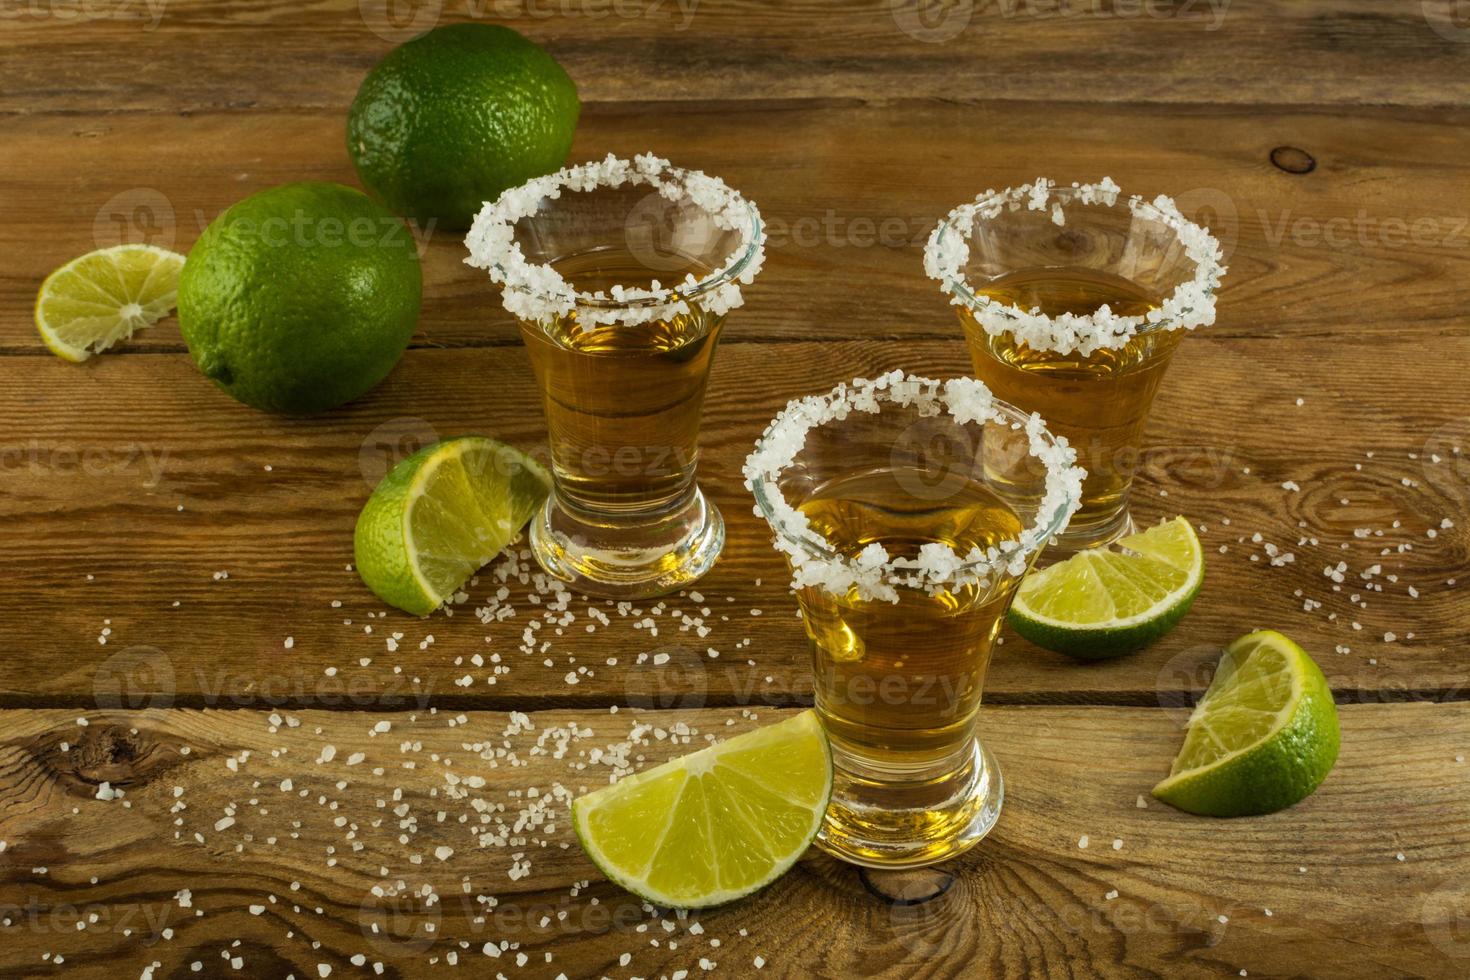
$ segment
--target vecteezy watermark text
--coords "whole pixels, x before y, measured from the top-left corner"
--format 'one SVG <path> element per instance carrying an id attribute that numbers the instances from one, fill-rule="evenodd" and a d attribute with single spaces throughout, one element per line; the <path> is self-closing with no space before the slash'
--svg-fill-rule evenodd
<path id="1" fill-rule="evenodd" d="M 1340 216 L 1325 219 L 1304 215 L 1294 216 L 1288 208 L 1275 217 L 1262 209 L 1258 214 L 1266 243 L 1275 248 L 1288 240 L 1295 246 L 1307 248 L 1323 246 L 1336 249 L 1385 247 L 1394 248 L 1413 246 L 1428 248 L 1463 249 L 1470 245 L 1470 216 L 1376 217 L 1361 207 L 1352 217 Z"/>
<path id="2" fill-rule="evenodd" d="M 93 696 L 98 708 L 131 710 L 171 708 L 181 687 L 181 677 L 190 681 L 187 687 L 209 707 L 262 708 L 334 708 L 347 706 L 367 709 L 392 710 L 408 706 L 426 710 L 434 692 L 434 683 L 412 681 L 403 675 L 321 674 L 293 665 L 279 670 L 241 674 L 222 668 L 193 667 L 187 674 L 177 668 L 172 658 L 154 646 L 138 645 L 117 652 L 98 665 L 93 676 Z"/>
<path id="3" fill-rule="evenodd" d="M 151 31 L 157 28 L 163 17 L 168 0 L 0 0 L 0 21 L 17 20 L 53 20 L 67 22 L 85 22 L 103 20 L 135 21 L 143 23 L 143 30 Z"/>
<path id="4" fill-rule="evenodd" d="M 900 31 L 916 40 L 927 43 L 941 43 L 957 38 L 974 24 L 974 31 L 983 30 L 983 21 L 990 18 L 1051 20 L 1064 18 L 1173 19 L 1203 21 L 1205 31 L 1216 31 L 1222 28 L 1230 0 L 889 0 L 890 16 Z"/>
<path id="5" fill-rule="evenodd" d="M 514 22 L 518 20 L 581 19 L 596 21 L 611 19 L 672 21 L 672 31 L 681 32 L 689 28 L 702 0 L 467 0 L 462 4 L 455 4 L 452 12 L 456 20 Z M 386 41 L 397 45 L 437 27 L 446 13 L 444 0 L 359 0 L 359 16 L 369 31 Z"/>
<path id="6" fill-rule="evenodd" d="M 145 473 L 144 487 L 156 488 L 163 478 L 169 455 L 169 450 L 137 443 L 127 443 L 109 447 L 62 444 L 46 444 L 35 438 L 25 442 L 0 446 L 0 478 L 21 474 L 34 476 L 49 473 L 78 473 L 90 476 L 105 476 L 137 471 Z"/>

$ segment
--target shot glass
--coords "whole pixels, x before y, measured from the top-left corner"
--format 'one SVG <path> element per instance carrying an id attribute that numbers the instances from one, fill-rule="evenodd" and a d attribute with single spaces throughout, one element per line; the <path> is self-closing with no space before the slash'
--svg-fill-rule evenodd
<path id="1" fill-rule="evenodd" d="M 984 194 L 951 212 L 932 232 L 925 253 L 926 271 L 951 299 L 967 336 L 975 374 L 998 396 L 1024 411 L 1041 413 L 1053 432 L 1068 439 L 1086 472 L 1080 507 L 1057 544 L 1063 553 L 1101 545 L 1133 532 L 1128 496 L 1140 461 L 1142 437 L 1157 390 L 1185 331 L 1214 322 L 1215 293 L 1224 272 L 1217 243 L 1207 230 L 1185 219 L 1169 199 L 1120 198 L 1120 188 L 1110 180 L 1065 188 L 1039 177 L 1035 183 Z"/>
<path id="2" fill-rule="evenodd" d="M 791 402 L 768 427 L 745 465 L 746 483 L 792 570 L 793 586 L 811 647 L 816 708 L 831 742 L 835 768 L 833 794 L 818 841 L 825 850 L 849 862 L 880 868 L 923 866 L 954 857 L 989 833 L 1002 810 L 1003 782 L 996 761 L 977 736 L 976 722 L 993 642 L 1019 582 L 1044 544 L 1063 529 L 1078 502 L 1081 475 L 1064 440 L 1052 437 L 1041 420 L 994 399 L 982 383 L 968 377 L 941 382 L 894 373 Z"/>
<path id="3" fill-rule="evenodd" d="M 478 215 L 466 240 L 470 264 L 485 269 L 502 288 L 502 303 L 517 318 L 544 403 L 555 490 L 531 525 L 530 548 L 545 571 L 591 595 L 628 600 L 667 593 L 697 580 L 716 562 L 724 543 L 724 520 L 696 483 L 699 427 L 707 381 L 724 321 L 762 265 L 764 233 L 758 209 L 717 179 L 647 155 L 624 161 L 611 156 L 510 189 Z"/>

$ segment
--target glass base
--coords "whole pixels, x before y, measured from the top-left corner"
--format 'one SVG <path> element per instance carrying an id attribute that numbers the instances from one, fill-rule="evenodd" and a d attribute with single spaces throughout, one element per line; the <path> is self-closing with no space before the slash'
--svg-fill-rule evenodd
<path id="1" fill-rule="evenodd" d="M 649 516 L 612 518 L 588 515 L 564 507 L 553 494 L 530 524 L 530 548 L 544 571 L 588 595 L 616 599 L 641 599 L 667 594 L 695 582 L 715 564 L 725 543 L 725 525 L 719 511 L 696 486 L 688 503 L 674 512 Z"/>
<path id="2" fill-rule="evenodd" d="M 1126 505 L 1119 510 L 1100 519 L 1089 521 L 1081 514 L 1075 516 L 1064 532 L 1056 536 L 1055 542 L 1045 549 L 1036 566 L 1041 567 L 1072 556 L 1081 551 L 1111 543 L 1136 532 L 1136 526 Z M 1080 516 L 1083 523 L 1077 523 Z"/>
<path id="3" fill-rule="evenodd" d="M 997 822 L 1003 804 L 1003 781 L 995 758 L 973 736 L 960 766 L 928 781 L 899 783 L 860 776 L 845 767 L 840 748 L 834 745 L 834 790 L 817 843 L 825 852 L 850 863 L 877 869 L 913 868 L 936 864 L 964 853 L 987 835 Z"/>

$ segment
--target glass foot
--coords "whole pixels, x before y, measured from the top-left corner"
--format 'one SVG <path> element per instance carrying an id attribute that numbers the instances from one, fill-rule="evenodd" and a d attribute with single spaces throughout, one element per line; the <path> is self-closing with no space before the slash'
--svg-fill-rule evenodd
<path id="1" fill-rule="evenodd" d="M 564 508 L 553 495 L 531 523 L 530 546 L 537 561 L 546 572 L 588 595 L 616 599 L 639 599 L 667 594 L 693 583 L 712 567 L 720 555 L 725 541 L 725 525 L 717 508 L 696 488 L 688 504 L 676 511 L 653 516 L 611 518 L 583 514 Z"/>
<path id="2" fill-rule="evenodd" d="M 1083 523 L 1079 524 L 1076 515 L 1064 532 L 1056 537 L 1055 542 L 1044 550 L 1036 567 L 1041 567 L 1072 556 L 1081 551 L 1111 543 L 1136 532 L 1136 527 L 1128 507 L 1124 508 L 1099 520 L 1087 521 L 1083 514 Z"/>
<path id="3" fill-rule="evenodd" d="M 884 869 L 911 868 L 936 864 L 964 853 L 987 835 L 997 822 L 1003 804 L 1003 781 L 995 758 L 973 738 L 960 767 L 928 781 L 896 783 L 859 775 L 844 768 L 840 750 L 834 746 L 834 790 L 817 843 L 825 851 L 842 860 L 862 866 Z"/>

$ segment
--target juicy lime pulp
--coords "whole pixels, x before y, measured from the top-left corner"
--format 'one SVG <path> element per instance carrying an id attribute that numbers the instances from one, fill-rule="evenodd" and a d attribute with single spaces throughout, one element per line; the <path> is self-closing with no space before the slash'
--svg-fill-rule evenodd
<path id="1" fill-rule="evenodd" d="M 1019 588 L 1007 619 L 1019 635 L 1044 648 L 1083 659 L 1102 659 L 1123 654 L 1152 642 L 1171 630 L 1188 610 L 1201 586 L 1204 572 L 1203 551 L 1190 523 L 1181 516 L 1120 540 L 1115 545 L 1083 551 L 1066 560 L 1026 576 Z"/>
<path id="2" fill-rule="evenodd" d="M 667 907 L 694 908 L 719 904 L 747 895 L 771 882 L 788 870 L 816 838 L 830 797 L 832 781 L 830 749 L 815 712 L 808 710 L 784 721 L 739 736 L 624 779 L 573 801 L 573 822 L 585 853 L 611 880 L 648 901 Z"/>
<path id="3" fill-rule="evenodd" d="M 359 515 L 354 536 L 355 561 L 360 576 L 380 598 L 399 609 L 426 616 L 449 598 L 511 541 L 549 494 L 550 477 L 538 463 L 519 451 L 486 437 L 463 436 L 428 446 L 397 464 L 382 480 Z"/>
<path id="4" fill-rule="evenodd" d="M 1315 662 L 1296 644 L 1276 631 L 1261 631 L 1239 638 L 1225 650 L 1210 686 L 1192 714 L 1183 747 L 1173 763 L 1170 776 L 1153 789 L 1154 796 L 1188 812 L 1214 816 L 1232 816 L 1269 813 L 1294 804 L 1312 793 L 1334 766 L 1340 745 L 1338 716 L 1329 685 Z"/>
<path id="5" fill-rule="evenodd" d="M 184 256 L 158 247 L 141 244 L 124 244 L 91 252 L 58 268 L 44 281 L 38 293 L 35 309 L 35 324 L 44 342 L 52 352 L 69 361 L 81 362 L 167 316 L 174 308 Z"/>

